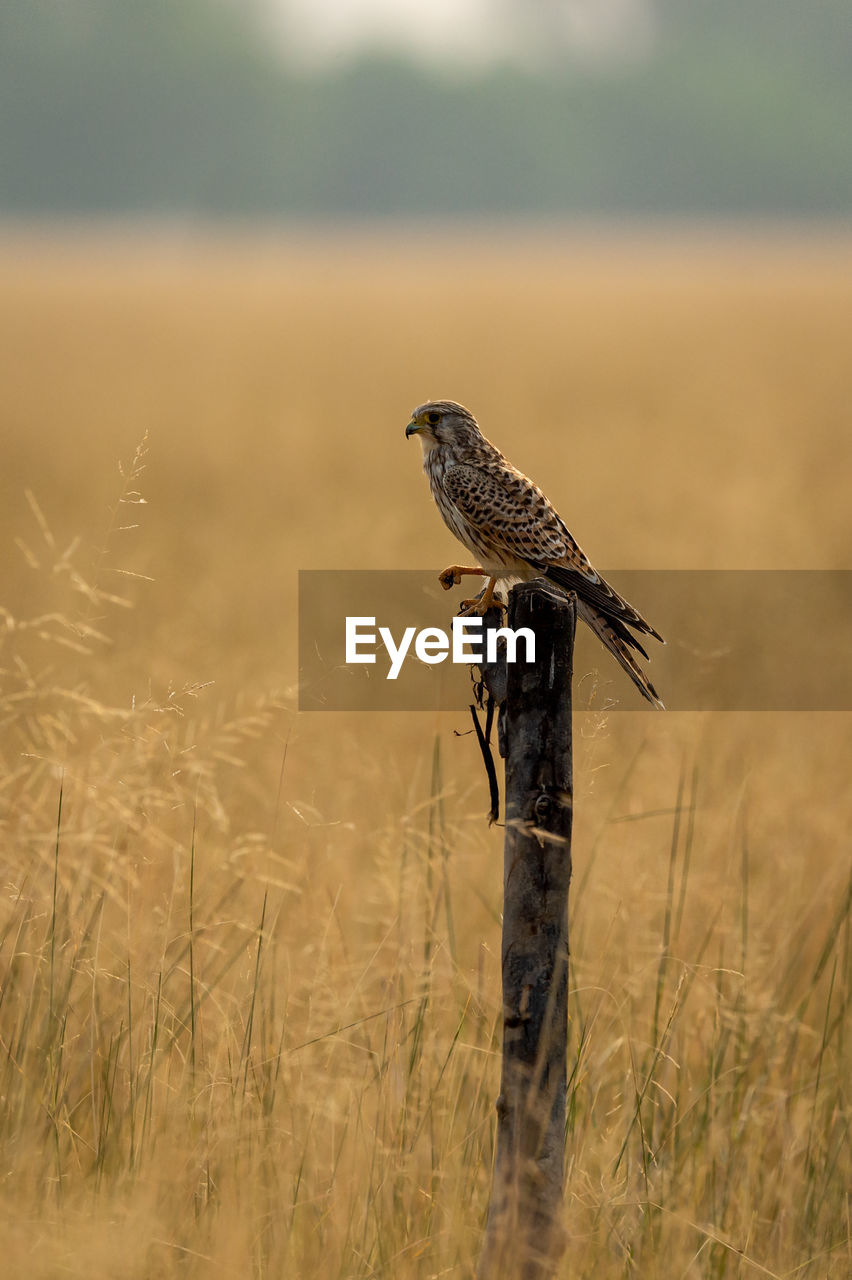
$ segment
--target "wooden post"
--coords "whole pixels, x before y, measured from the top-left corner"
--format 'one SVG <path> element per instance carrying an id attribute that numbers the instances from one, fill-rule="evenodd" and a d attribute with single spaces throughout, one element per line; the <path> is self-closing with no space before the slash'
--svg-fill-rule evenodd
<path id="1" fill-rule="evenodd" d="M 556 592 L 540 579 L 513 587 L 509 599 L 508 626 L 532 628 L 536 638 L 535 666 L 519 661 L 483 667 L 483 681 L 500 703 L 499 746 L 505 762 L 504 910 L 502 944 L 503 1036 L 501 1089 L 497 1104 L 497 1146 L 490 1205 L 478 1280 L 538 1280 L 552 1274 L 563 1251 L 562 1212 L 566 1097 L 568 952 L 567 913 L 571 868 L 572 788 L 572 666 L 576 599 Z"/>

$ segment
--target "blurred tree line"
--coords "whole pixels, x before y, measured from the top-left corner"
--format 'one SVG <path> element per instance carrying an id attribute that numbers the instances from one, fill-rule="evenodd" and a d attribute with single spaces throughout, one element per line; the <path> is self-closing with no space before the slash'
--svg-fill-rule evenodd
<path id="1" fill-rule="evenodd" d="M 386 54 L 308 70 L 285 58 L 252 8 L 208 0 L 5 0 L 0 7 L 0 215 L 324 216 L 502 214 L 645 216 L 846 216 L 852 208 L 852 13 L 849 0 L 656 0 L 658 38 L 637 57 L 595 61 L 561 56 L 535 71 L 512 65 L 444 70 Z"/>

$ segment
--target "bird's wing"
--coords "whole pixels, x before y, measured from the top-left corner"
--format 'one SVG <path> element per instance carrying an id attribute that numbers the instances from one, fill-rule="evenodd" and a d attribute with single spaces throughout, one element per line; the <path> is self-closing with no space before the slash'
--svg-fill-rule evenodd
<path id="1" fill-rule="evenodd" d="M 465 464 L 448 467 L 444 477 L 444 490 L 465 521 L 475 529 L 480 538 L 492 544 L 497 551 L 504 551 L 533 565 L 566 564 L 582 575 L 597 576 L 587 558 L 572 537 L 550 502 L 536 485 L 521 473 L 506 466 Z"/>
<path id="2" fill-rule="evenodd" d="M 548 499 L 534 483 L 509 465 L 484 465 L 458 464 L 447 469 L 444 478 L 445 491 L 461 515 L 476 531 L 481 540 L 524 561 L 567 590 L 575 592 L 609 617 L 628 624 L 645 633 L 661 638 L 636 610 L 620 597 L 593 567 Z M 627 639 L 644 654 L 636 639 L 626 631 Z"/>

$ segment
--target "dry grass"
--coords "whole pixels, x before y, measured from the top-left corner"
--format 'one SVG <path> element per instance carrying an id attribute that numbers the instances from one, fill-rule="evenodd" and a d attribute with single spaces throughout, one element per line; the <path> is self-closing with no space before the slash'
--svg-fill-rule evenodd
<path id="1" fill-rule="evenodd" d="M 298 716 L 293 709 L 296 568 L 442 564 L 450 550 L 402 432 L 410 407 L 432 394 L 468 401 L 516 461 L 542 480 L 602 567 L 849 567 L 852 246 L 824 245 L 561 243 L 388 241 L 366 237 L 282 245 L 8 242 L 0 250 L 0 357 L 3 367 L 2 849 L 0 1056 L 0 1246 L 7 1276 L 148 1280 L 178 1276 L 466 1277 L 472 1274 L 487 1197 L 498 1067 L 500 835 L 485 826 L 486 786 L 463 718 Z M 850 753 L 847 715 L 578 716 L 568 1198 L 570 1277 L 838 1277 L 850 1270 Z"/>

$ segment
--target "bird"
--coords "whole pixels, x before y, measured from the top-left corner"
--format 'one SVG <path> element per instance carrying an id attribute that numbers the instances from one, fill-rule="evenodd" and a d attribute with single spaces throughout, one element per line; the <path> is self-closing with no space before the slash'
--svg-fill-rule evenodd
<path id="1" fill-rule="evenodd" d="M 661 710 L 665 706 L 635 655 L 649 656 L 635 633 L 666 643 L 660 634 L 598 574 L 543 491 L 516 467 L 483 434 L 475 417 L 466 407 L 452 400 L 430 400 L 416 407 L 405 429 L 406 439 L 416 435 L 422 444 L 424 469 L 435 502 L 448 528 L 476 559 L 474 566 L 451 565 L 438 576 L 446 591 L 459 584 L 463 576 L 472 575 L 488 578 L 485 589 L 475 599 L 462 601 L 462 613 L 483 614 L 496 603 L 494 593 L 497 582 L 545 577 L 558 588 L 575 595 L 577 612 L 617 660 L 645 699 Z"/>

